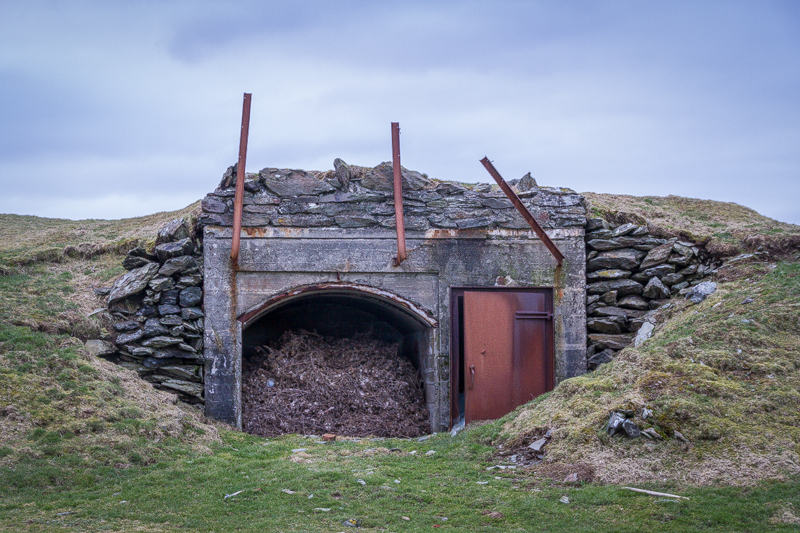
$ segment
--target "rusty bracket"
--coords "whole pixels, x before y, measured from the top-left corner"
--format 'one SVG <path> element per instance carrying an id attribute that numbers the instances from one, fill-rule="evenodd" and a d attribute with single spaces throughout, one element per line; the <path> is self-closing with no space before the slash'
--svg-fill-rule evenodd
<path id="1" fill-rule="evenodd" d="M 503 191 L 540 239 L 545 245 L 557 261 L 558 266 L 562 265 L 564 256 L 541 227 L 518 197 L 494 167 L 488 157 L 484 157 L 481 162 Z"/>
<path id="2" fill-rule="evenodd" d="M 240 134 L 239 153 L 236 176 L 237 177 L 234 204 L 234 210 L 233 229 L 231 253 L 232 264 L 235 270 L 238 266 L 238 262 L 240 246 L 240 239 L 242 220 L 244 185 L 246 177 L 246 156 L 248 140 L 251 102 L 251 93 L 244 93 L 242 119 Z"/>
<path id="3" fill-rule="evenodd" d="M 399 123 L 393 122 L 391 125 L 392 145 L 393 167 L 393 178 L 394 200 L 398 251 L 397 255 L 393 260 L 393 266 L 399 266 L 406 258 L 405 229 L 404 225 L 402 180 L 400 160 Z"/>

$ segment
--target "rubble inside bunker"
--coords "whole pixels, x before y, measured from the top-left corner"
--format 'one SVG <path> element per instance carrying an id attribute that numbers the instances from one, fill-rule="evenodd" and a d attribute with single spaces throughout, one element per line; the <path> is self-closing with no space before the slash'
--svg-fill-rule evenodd
<path id="1" fill-rule="evenodd" d="M 315 434 L 330 433 L 349 436 L 414 437 L 429 434 L 431 430 L 420 377 L 410 361 L 399 353 L 399 344 L 388 344 L 365 335 L 339 339 L 328 338 L 306 331 L 286 331 L 276 346 L 261 346 L 256 349 L 258 356 L 244 358 L 242 376 L 242 428 L 249 433 L 268 437 L 288 433 Z"/>

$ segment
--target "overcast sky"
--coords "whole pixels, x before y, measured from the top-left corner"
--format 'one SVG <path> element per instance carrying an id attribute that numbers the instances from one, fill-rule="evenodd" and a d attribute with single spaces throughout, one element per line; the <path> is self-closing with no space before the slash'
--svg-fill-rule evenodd
<path id="1" fill-rule="evenodd" d="M 641 195 L 677 195 L 737 202 L 779 220 L 800 224 L 800 1 L 704 1 L 361 1 L 30 1 L 0 0 L 0 212 L 67 218 L 119 218 L 182 208 L 215 188 L 227 166 L 236 161 L 243 91 L 254 93 L 247 171 L 270 167 L 329 170 L 335 157 L 366 167 L 391 159 L 390 122 L 400 121 L 402 165 L 441 179 L 472 182 L 492 180 L 478 161 L 486 154 L 507 180 L 530 171 L 539 183 L 587 191 Z"/>

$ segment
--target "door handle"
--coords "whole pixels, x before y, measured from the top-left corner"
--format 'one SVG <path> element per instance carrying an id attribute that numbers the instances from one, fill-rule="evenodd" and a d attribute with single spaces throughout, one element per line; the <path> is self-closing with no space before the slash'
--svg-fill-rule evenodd
<path id="1" fill-rule="evenodd" d="M 474 386 L 475 370 L 475 366 L 470 364 L 469 369 L 470 373 L 470 377 L 469 390 L 472 390 Z"/>

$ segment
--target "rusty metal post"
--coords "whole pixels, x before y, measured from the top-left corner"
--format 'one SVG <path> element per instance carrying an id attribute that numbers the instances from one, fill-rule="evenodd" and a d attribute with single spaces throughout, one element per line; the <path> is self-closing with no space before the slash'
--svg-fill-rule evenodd
<path id="1" fill-rule="evenodd" d="M 505 181 L 486 156 L 480 161 L 523 217 L 542 241 L 557 261 L 558 266 L 562 265 L 564 256 L 541 227 L 511 188 Z"/>
<path id="2" fill-rule="evenodd" d="M 391 122 L 392 142 L 393 170 L 394 204 L 395 210 L 396 226 L 398 249 L 397 255 L 393 261 L 394 266 L 399 266 L 406 258 L 405 231 L 403 209 L 403 198 L 402 181 L 400 160 L 399 123 Z"/>
<path id="3" fill-rule="evenodd" d="M 246 156 L 248 140 L 251 102 L 251 93 L 244 93 L 241 129 L 240 134 L 239 153 L 237 166 L 236 179 L 237 177 L 234 204 L 234 212 L 231 254 L 232 263 L 234 268 L 238 267 L 238 261 L 240 245 L 240 237 L 242 222 L 244 183 L 246 176 Z"/>

